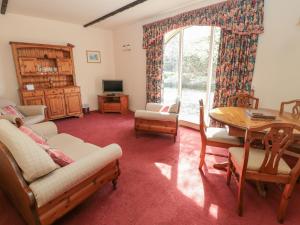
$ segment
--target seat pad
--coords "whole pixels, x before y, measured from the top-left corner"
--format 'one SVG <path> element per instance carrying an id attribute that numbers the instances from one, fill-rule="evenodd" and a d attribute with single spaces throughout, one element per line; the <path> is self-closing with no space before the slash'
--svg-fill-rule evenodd
<path id="1" fill-rule="evenodd" d="M 207 128 L 206 133 L 207 140 L 217 142 L 236 145 L 241 145 L 241 144 L 240 140 L 236 137 L 235 137 L 228 135 L 228 134 L 225 128 L 218 128 L 210 127 L 212 128 Z"/>
<path id="2" fill-rule="evenodd" d="M 260 149 L 250 148 L 248 161 L 247 170 L 254 171 L 259 171 L 265 156 L 265 151 Z M 241 167 L 244 160 L 244 155 L 243 157 L 244 152 L 244 148 L 240 147 L 232 147 L 228 149 L 234 161 L 238 163 L 239 166 Z M 291 169 L 287 163 L 281 157 L 278 168 L 278 173 L 286 175 L 290 174 L 291 170 Z"/>

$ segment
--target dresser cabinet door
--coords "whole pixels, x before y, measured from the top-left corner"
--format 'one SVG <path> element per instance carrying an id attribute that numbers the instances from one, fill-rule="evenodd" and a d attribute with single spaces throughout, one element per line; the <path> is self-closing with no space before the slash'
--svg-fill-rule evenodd
<path id="1" fill-rule="evenodd" d="M 51 119 L 60 118 L 58 117 L 63 117 L 66 115 L 65 104 L 64 95 L 49 95 L 45 97 L 47 98 L 46 99 L 48 116 Z"/>
<path id="2" fill-rule="evenodd" d="M 37 73 L 37 59 L 35 58 L 21 58 L 19 59 L 20 65 L 20 71 L 22 75 L 31 75 Z"/>
<path id="3" fill-rule="evenodd" d="M 65 98 L 66 106 L 67 115 L 78 115 L 82 113 L 81 100 L 81 98 L 80 93 L 67 93 L 69 94 L 65 94 Z"/>
<path id="4" fill-rule="evenodd" d="M 45 101 L 43 96 L 39 96 L 35 97 L 25 97 L 23 98 L 24 104 L 25 105 L 45 105 Z"/>
<path id="5" fill-rule="evenodd" d="M 57 59 L 58 73 L 60 74 L 71 75 L 73 72 L 73 67 L 71 59 Z"/>

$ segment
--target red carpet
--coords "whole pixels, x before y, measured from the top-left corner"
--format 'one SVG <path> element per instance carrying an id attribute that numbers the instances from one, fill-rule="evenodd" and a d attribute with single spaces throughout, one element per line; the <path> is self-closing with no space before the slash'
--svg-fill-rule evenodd
<path id="1" fill-rule="evenodd" d="M 199 155 L 200 141 L 198 132 L 185 128 L 181 128 L 175 145 L 171 136 L 143 134 L 136 140 L 133 127 L 133 119 L 132 115 L 124 116 L 116 114 L 104 114 L 93 113 L 81 119 L 75 118 L 57 121 L 60 132 L 66 132 L 100 146 L 104 146 L 114 142 L 120 144 L 123 150 L 123 156 L 120 162 L 121 174 L 116 191 L 112 191 L 112 185 L 106 186 L 55 224 L 80 225 L 190 225 L 196 224 L 207 225 L 217 224 L 222 225 L 258 225 L 277 224 L 276 213 L 279 202 L 279 188 L 274 185 L 268 185 L 268 193 L 265 199 L 258 195 L 253 184 L 247 184 L 245 193 L 244 216 L 240 218 L 236 213 L 236 186 L 233 181 L 230 188 L 225 184 L 225 173 L 213 169 L 212 165 L 216 159 L 212 156 L 207 157 L 208 168 L 202 177 L 197 169 Z M 0 225 L 19 225 L 24 224 L 16 212 L 0 191 Z M 289 205 L 285 225 L 299 224 L 300 218 L 300 189 L 298 184 Z M 220 149 L 210 149 L 212 151 L 220 151 Z"/>

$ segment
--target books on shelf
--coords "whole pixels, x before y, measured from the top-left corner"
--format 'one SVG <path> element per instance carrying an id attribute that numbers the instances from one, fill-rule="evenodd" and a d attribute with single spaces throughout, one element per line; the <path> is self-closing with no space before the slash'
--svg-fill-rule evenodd
<path id="1" fill-rule="evenodd" d="M 274 120 L 276 119 L 276 115 L 272 114 L 271 112 L 261 109 L 248 109 L 247 112 L 248 116 L 253 120 Z"/>

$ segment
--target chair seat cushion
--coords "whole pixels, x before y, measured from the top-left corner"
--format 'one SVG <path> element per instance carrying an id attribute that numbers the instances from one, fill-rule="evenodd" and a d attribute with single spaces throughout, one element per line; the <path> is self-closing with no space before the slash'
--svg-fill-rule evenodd
<path id="1" fill-rule="evenodd" d="M 44 115 L 36 115 L 34 116 L 28 116 L 23 118 L 24 124 L 27 125 L 32 125 L 38 123 L 39 123 L 45 120 L 45 119 Z"/>
<path id="2" fill-rule="evenodd" d="M 48 146 L 49 144 L 51 148 L 55 148 L 62 149 L 70 145 L 75 145 L 79 144 L 84 143 L 84 141 L 78 138 L 68 134 L 64 133 L 59 133 L 61 134 L 58 134 L 48 138 L 47 140 Z"/>
<path id="3" fill-rule="evenodd" d="M 206 133 L 207 140 L 217 142 L 236 145 L 241 145 L 241 144 L 240 140 L 236 137 L 235 137 L 228 135 L 228 134 L 225 128 L 207 128 Z"/>
<path id="4" fill-rule="evenodd" d="M 265 151 L 260 149 L 250 148 L 248 161 L 247 170 L 252 171 L 259 171 L 265 156 Z M 243 157 L 244 152 L 244 148 L 240 147 L 233 147 L 229 148 L 229 151 L 233 160 L 234 161 L 241 167 L 244 160 L 244 155 Z M 290 174 L 291 170 L 291 169 L 287 163 L 281 158 L 278 168 L 278 173 L 286 175 Z"/>
<path id="5" fill-rule="evenodd" d="M 176 122 L 177 118 L 177 114 L 173 113 L 159 112 L 155 112 L 143 110 L 137 110 L 135 113 L 135 118 L 138 118 L 150 120 L 167 121 L 169 121 Z"/>
<path id="6" fill-rule="evenodd" d="M 68 134 L 62 133 L 49 138 L 47 142 L 51 148 L 59 149 L 61 151 L 66 155 L 75 161 L 79 160 L 83 157 L 101 149 L 100 147 L 89 143 L 84 143 L 84 141 L 80 139 L 70 135 Z"/>

